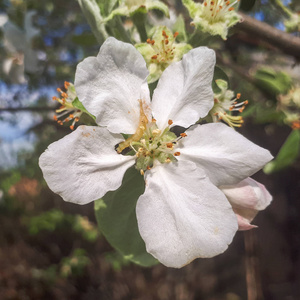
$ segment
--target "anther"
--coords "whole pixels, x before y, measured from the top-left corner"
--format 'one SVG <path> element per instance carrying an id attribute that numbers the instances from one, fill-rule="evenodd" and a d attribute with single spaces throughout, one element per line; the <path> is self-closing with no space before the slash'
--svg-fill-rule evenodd
<path id="1" fill-rule="evenodd" d="M 66 81 L 65 80 L 64 85 L 65 89 L 67 90 L 70 85 L 70 83 Z"/>
<path id="2" fill-rule="evenodd" d="M 140 173 L 143 177 L 144 173 L 144 172 L 141 168 Z"/>
<path id="3" fill-rule="evenodd" d="M 186 137 L 188 135 L 185 133 L 181 133 L 180 136 L 182 137 Z"/>
<path id="4" fill-rule="evenodd" d="M 175 38 L 180 34 L 176 31 L 174 34 L 173 34 L 174 39 Z"/>
<path id="5" fill-rule="evenodd" d="M 161 132 L 161 130 L 159 129 L 154 129 L 152 132 L 152 133 L 154 136 L 158 136 Z"/>
<path id="6" fill-rule="evenodd" d="M 165 162 L 168 163 L 172 162 L 170 161 L 172 160 L 168 157 L 169 158 L 166 158 Z"/>
<path id="7" fill-rule="evenodd" d="M 169 126 L 173 124 L 173 121 L 172 120 L 168 120 L 168 124 Z"/>
<path id="8" fill-rule="evenodd" d="M 180 156 L 180 152 L 176 152 L 175 151 L 174 156 Z"/>
<path id="9" fill-rule="evenodd" d="M 238 93 L 236 97 L 238 99 L 240 99 L 241 95 L 241 93 Z"/>
<path id="10" fill-rule="evenodd" d="M 170 142 L 166 144 L 168 148 L 173 148 L 173 144 L 174 143 Z"/>

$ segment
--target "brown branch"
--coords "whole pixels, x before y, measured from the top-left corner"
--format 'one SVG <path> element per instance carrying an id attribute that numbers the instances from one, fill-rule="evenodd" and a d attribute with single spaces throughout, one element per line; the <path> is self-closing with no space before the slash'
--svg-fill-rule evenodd
<path id="1" fill-rule="evenodd" d="M 285 53 L 294 56 L 298 60 L 300 60 L 300 38 L 284 32 L 265 23 L 257 20 L 253 18 L 242 13 L 240 13 L 244 20 L 241 23 L 237 24 L 235 28 L 242 31 L 247 33 L 257 38 L 261 38 L 265 42 L 277 47 L 277 48 L 281 50 Z"/>
<path id="2" fill-rule="evenodd" d="M 246 273 L 247 295 L 247 300 L 264 300 L 262 289 L 261 282 L 260 270 L 259 265 L 260 267 L 260 262 L 256 252 L 257 252 L 257 238 L 255 233 L 253 230 L 244 232 L 245 254 L 245 269 Z"/>

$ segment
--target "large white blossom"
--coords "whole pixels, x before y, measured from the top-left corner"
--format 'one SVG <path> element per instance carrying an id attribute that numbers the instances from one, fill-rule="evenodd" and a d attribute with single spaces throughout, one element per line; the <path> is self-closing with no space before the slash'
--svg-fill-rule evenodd
<path id="1" fill-rule="evenodd" d="M 109 191 L 117 189 L 121 185 L 124 172 L 134 164 L 145 177 L 145 192 L 138 199 L 136 212 L 140 234 L 145 242 L 147 251 L 166 266 L 179 268 L 198 257 L 212 257 L 225 251 L 238 228 L 237 218 L 225 195 L 218 187 L 237 184 L 263 167 L 272 157 L 268 151 L 254 144 L 224 124 L 191 125 L 207 115 L 214 103 L 211 85 L 216 56 L 213 51 L 205 47 L 196 48 L 184 55 L 182 61 L 174 63 L 165 70 L 160 79 L 151 102 L 147 82 L 148 73 L 144 59 L 132 45 L 120 42 L 113 38 L 108 38 L 101 48 L 97 57 L 89 57 L 78 65 L 75 78 L 75 86 L 78 97 L 88 111 L 95 116 L 99 127 L 81 126 L 69 135 L 49 146 L 40 158 L 40 165 L 47 183 L 52 190 L 62 196 L 64 200 L 81 204 L 88 203 L 102 197 Z M 121 142 L 119 152 L 128 144 L 136 151 L 136 155 L 124 155 L 115 151 L 115 146 Z M 178 125 L 188 129 L 177 138 L 170 128 Z M 124 143 L 124 137 L 119 133 L 134 134 L 132 138 Z"/>

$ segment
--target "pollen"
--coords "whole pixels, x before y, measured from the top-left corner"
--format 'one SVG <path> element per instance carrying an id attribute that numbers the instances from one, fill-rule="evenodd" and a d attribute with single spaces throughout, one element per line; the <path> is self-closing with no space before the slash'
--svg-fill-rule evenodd
<path id="1" fill-rule="evenodd" d="M 69 126 L 71 130 L 74 130 L 74 126 L 76 122 L 78 122 L 80 117 L 82 113 L 82 111 L 74 107 L 72 103 L 75 99 L 77 96 L 75 92 L 75 90 L 74 85 L 69 82 L 65 81 L 64 83 L 64 87 L 65 91 L 61 91 L 63 90 L 61 88 L 57 88 L 57 91 L 61 94 L 61 98 L 54 96 L 53 95 L 52 99 L 62 105 L 57 109 L 56 110 L 57 116 L 56 114 L 53 118 L 59 125 L 63 125 L 65 123 L 72 121 L 71 125 Z"/>

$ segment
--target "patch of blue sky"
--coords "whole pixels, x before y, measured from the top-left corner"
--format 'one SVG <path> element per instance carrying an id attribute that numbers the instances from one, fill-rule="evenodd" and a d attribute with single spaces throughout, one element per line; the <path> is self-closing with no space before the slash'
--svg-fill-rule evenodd
<path id="1" fill-rule="evenodd" d="M 285 31 L 285 26 L 283 22 L 279 22 L 274 25 L 277 29 L 284 31 Z"/>
<path id="2" fill-rule="evenodd" d="M 33 149 L 36 138 L 34 134 L 27 132 L 30 128 L 38 124 L 42 121 L 42 117 L 40 114 L 29 111 L 18 111 L 16 112 L 1 112 L 0 129 L 0 162 L 1 168 L 9 168 L 17 165 L 18 161 L 18 152 L 22 150 L 29 151 Z M 52 96 L 57 94 L 56 86 L 45 86 L 37 90 L 29 90 L 27 86 L 13 85 L 8 86 L 4 83 L 0 83 L 0 107 L 4 108 L 7 107 L 19 107 L 17 106 L 26 107 L 36 104 L 40 97 L 45 97 L 49 99 L 49 104 L 55 106 L 55 103 L 51 100 Z M 18 93 L 18 101 L 12 101 L 13 97 Z"/>
<path id="3" fill-rule="evenodd" d="M 74 30 L 74 34 L 76 35 L 80 35 L 87 31 L 90 32 L 91 32 L 89 25 L 85 24 L 80 24 L 76 26 Z"/>
<path id="4" fill-rule="evenodd" d="M 260 21 L 264 21 L 265 19 L 265 14 L 261 11 L 257 12 L 254 14 L 254 16 L 255 18 Z"/>

